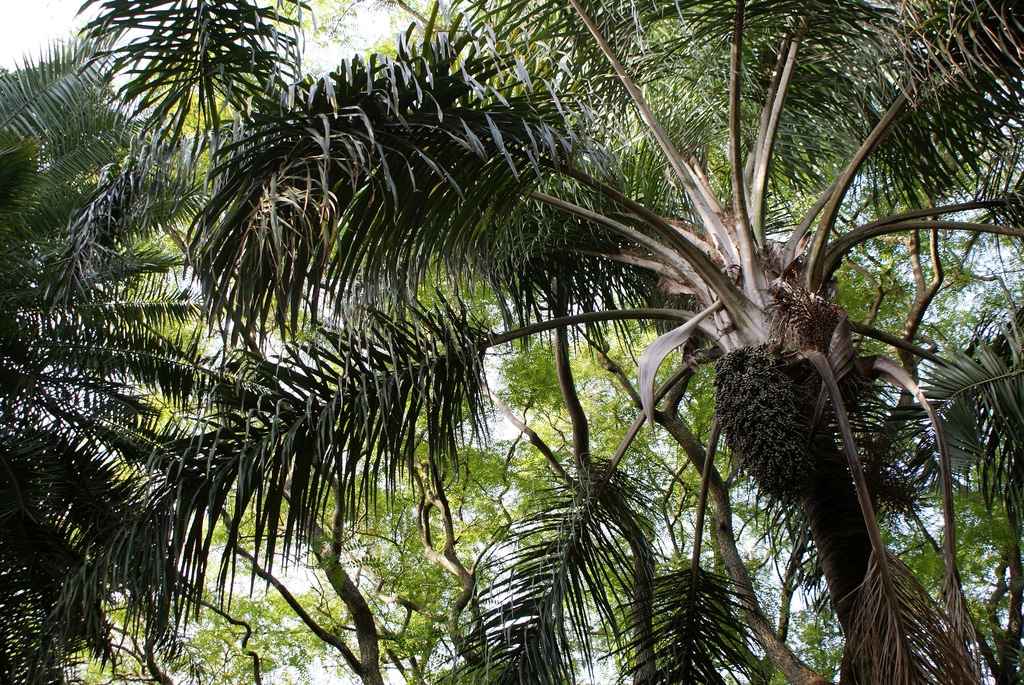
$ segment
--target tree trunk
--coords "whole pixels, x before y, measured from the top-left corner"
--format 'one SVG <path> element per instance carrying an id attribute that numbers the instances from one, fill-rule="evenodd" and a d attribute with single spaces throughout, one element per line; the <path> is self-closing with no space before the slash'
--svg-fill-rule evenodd
<path id="1" fill-rule="evenodd" d="M 1022 569 L 1021 550 L 1019 544 L 1013 544 L 1008 553 L 1008 569 L 1009 575 L 1008 590 L 1007 627 L 1004 640 L 1000 646 L 1000 667 L 996 679 L 997 685 L 1013 685 L 1019 682 L 1018 676 L 1022 630 L 1022 604 L 1024 600 L 1021 587 Z"/>
<path id="2" fill-rule="evenodd" d="M 865 577 L 872 546 L 845 457 L 833 444 L 815 445 L 817 453 L 816 468 L 808 493 L 804 499 L 804 508 L 826 582 L 832 607 L 844 632 L 848 634 L 853 621 L 853 610 L 857 593 Z M 844 664 L 841 681 L 845 685 L 857 682 L 855 677 Z M 825 438 L 818 438 L 817 443 L 825 443 Z"/>

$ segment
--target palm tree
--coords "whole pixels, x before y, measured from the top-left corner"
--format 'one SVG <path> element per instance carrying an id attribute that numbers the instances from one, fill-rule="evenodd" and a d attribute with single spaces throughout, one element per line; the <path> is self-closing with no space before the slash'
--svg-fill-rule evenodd
<path id="1" fill-rule="evenodd" d="M 253 509 L 268 557 L 297 537 L 312 539 L 320 510 L 340 500 L 351 516 L 366 506 L 378 483 L 416 472 L 421 430 L 426 433 L 427 477 L 440 489 L 444 472 L 458 468 L 463 427 L 482 413 L 485 353 L 498 345 L 549 331 L 570 435 L 567 465 L 537 437 L 555 480 L 551 498 L 518 534 L 519 560 L 478 595 L 484 607 L 460 647 L 466 675 L 499 682 L 564 682 L 595 649 L 590 623 L 605 624 L 634 683 L 722 681 L 721 671 L 752 669 L 744 632 L 791 683 L 825 682 L 794 655 L 760 608 L 732 535 L 728 486 L 713 462 L 719 432 L 763 497 L 809 535 L 846 643 L 843 683 L 975 682 L 979 679 L 974 630 L 961 592 L 956 560 L 951 464 L 940 421 L 917 385 L 918 363 L 936 355 L 917 344 L 919 331 L 943 283 L 944 245 L 960 234 L 1019 237 L 1022 24 L 1013 7 L 990 3 L 742 2 L 473 4 L 443 32 L 440 9 L 400 43 L 396 58 L 349 59 L 334 73 L 293 84 L 274 51 L 276 17 L 243 0 L 160 9 L 108 1 L 92 31 L 161 27 L 115 54 L 140 77 L 128 89 L 166 116 L 195 94 L 211 126 L 229 109 L 238 113 L 231 127 L 215 131 L 211 198 L 193 224 L 189 253 L 209 306 L 250 349 L 237 372 L 256 381 L 222 388 L 219 416 L 169 464 L 185 494 L 177 525 L 202 569 L 212 526 L 232 493 L 234 522 Z M 890 383 L 926 409 L 939 453 L 945 573 L 939 602 L 885 546 L 859 443 L 883 426 L 866 420 L 877 383 Z M 661 426 L 698 467 L 715 519 L 715 539 L 728 584 L 700 569 L 700 542 L 683 572 L 665 573 L 637 487 L 621 474 L 621 463 L 645 421 Z M 625 391 L 636 397 L 638 417 L 618 448 L 600 457 L 571 367 L 572 335 L 601 352 L 605 338 L 650 329 L 608 325 L 622 320 L 684 322 L 645 347 L 635 386 L 622 374 Z M 890 334 L 853 319 L 842 304 L 849 256 L 872 253 L 874 238 L 906 234 L 912 291 Z M 715 362 L 716 421 L 705 446 L 678 409 L 694 369 Z M 508 332 L 492 333 L 463 306 L 484 290 L 505 316 Z M 679 346 L 686 362 L 657 388 L 658 367 Z M 260 343 L 276 333 L 295 343 L 268 357 Z M 893 349 L 901 362 L 869 352 L 869 337 Z M 221 21 L 228 15 L 246 21 L 247 32 Z"/>
<path id="2" fill-rule="evenodd" d="M 172 225 L 191 197 L 188 176 L 179 176 L 170 152 L 156 149 L 140 155 L 139 127 L 128 112 L 113 105 L 109 68 L 95 61 L 95 45 L 77 44 L 55 48 L 41 60 L 0 76 L 0 203 L 0 262 L 4 276 L 0 291 L 0 502 L 0 682 L 63 682 L 84 649 L 108 659 L 114 647 L 109 614 L 116 606 L 126 610 L 127 619 L 147 622 L 152 645 L 173 634 L 171 616 L 177 594 L 186 591 L 167 552 L 168 543 L 160 509 L 147 499 L 152 483 L 146 465 L 152 451 L 175 435 L 164 412 L 190 395 L 198 383 L 196 342 L 188 332 L 199 312 L 191 295 L 166 277 L 179 258 L 152 238 L 156 225 Z"/>

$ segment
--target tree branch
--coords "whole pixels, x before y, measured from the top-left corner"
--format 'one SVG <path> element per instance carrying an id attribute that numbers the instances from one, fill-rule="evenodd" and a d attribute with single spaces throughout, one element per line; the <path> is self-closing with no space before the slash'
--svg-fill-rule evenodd
<path id="1" fill-rule="evenodd" d="M 519 420 L 512 412 L 510 408 L 492 391 L 488 388 L 488 395 L 508 421 L 514 425 L 522 434 L 526 435 L 530 442 L 545 458 L 549 466 L 558 478 L 567 483 L 572 481 L 559 462 L 551 449 L 538 434 L 523 421 Z"/>
<path id="2" fill-rule="evenodd" d="M 567 328 L 561 327 L 556 329 L 554 342 L 556 374 L 560 390 L 568 416 L 571 428 L 574 463 L 578 474 L 583 474 L 588 470 L 590 462 L 590 443 L 589 422 L 578 396 L 569 358 Z M 564 303 L 558 303 L 559 313 L 564 315 Z"/>
<path id="3" fill-rule="evenodd" d="M 302 606 L 286 586 L 275 576 L 264 569 L 250 553 L 236 543 L 233 547 L 234 552 L 248 562 L 256 575 L 274 587 L 292 610 L 313 633 L 322 641 L 338 650 L 342 655 L 352 670 L 359 676 L 362 672 L 362 666 L 359 660 L 346 644 L 338 637 L 321 626 L 312 617 Z"/>

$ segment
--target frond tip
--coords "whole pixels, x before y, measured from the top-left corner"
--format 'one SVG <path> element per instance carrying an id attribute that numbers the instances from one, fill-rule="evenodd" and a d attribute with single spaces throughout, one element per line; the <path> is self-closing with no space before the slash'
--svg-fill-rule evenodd
<path id="1" fill-rule="evenodd" d="M 724 674 L 735 676 L 749 675 L 751 670 L 750 651 L 745 638 L 749 631 L 742 620 L 740 597 L 728 579 L 699 568 L 695 575 L 689 566 L 655 579 L 652 625 L 648 644 L 633 642 L 626 647 L 626 652 L 635 653 L 650 650 L 654 655 L 655 670 L 637 682 L 643 685 L 667 685 L 692 683 L 723 684 L 729 682 Z M 696 575 L 695 601 L 691 603 L 691 589 L 693 576 Z"/>

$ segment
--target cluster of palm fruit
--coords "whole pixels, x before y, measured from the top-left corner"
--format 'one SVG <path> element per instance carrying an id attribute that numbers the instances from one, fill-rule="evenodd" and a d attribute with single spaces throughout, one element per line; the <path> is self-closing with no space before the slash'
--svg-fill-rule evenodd
<path id="1" fill-rule="evenodd" d="M 717 361 L 715 382 L 716 412 L 726 444 L 740 459 L 741 467 L 754 481 L 761 492 L 784 501 L 791 501 L 803 494 L 815 464 L 807 444 L 808 428 L 806 415 L 798 409 L 800 389 L 778 366 L 768 344 L 735 349 Z"/>

